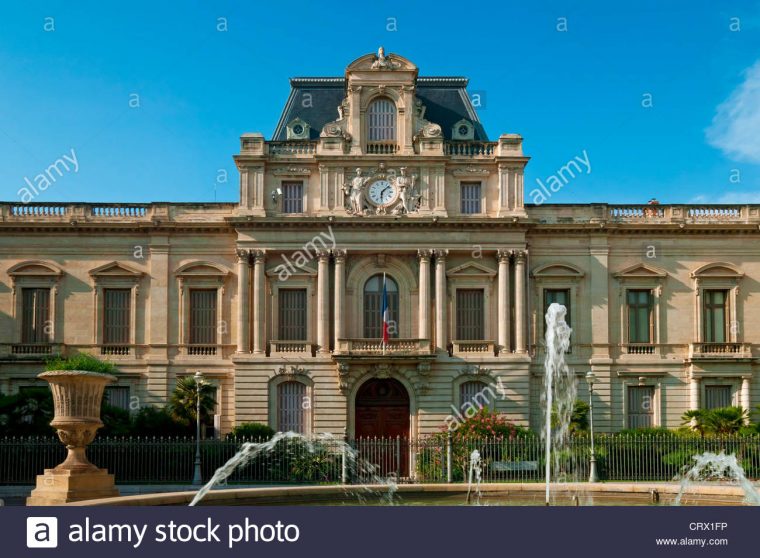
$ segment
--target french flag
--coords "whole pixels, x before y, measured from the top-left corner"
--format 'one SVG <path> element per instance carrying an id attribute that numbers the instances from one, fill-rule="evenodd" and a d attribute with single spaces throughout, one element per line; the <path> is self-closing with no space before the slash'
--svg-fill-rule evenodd
<path id="1" fill-rule="evenodd" d="M 387 345 L 389 338 L 389 324 L 390 320 L 389 313 L 387 293 L 386 284 L 386 277 L 384 272 L 383 277 L 383 283 L 382 306 L 382 317 L 383 321 L 382 328 L 382 338 L 383 348 Z"/>

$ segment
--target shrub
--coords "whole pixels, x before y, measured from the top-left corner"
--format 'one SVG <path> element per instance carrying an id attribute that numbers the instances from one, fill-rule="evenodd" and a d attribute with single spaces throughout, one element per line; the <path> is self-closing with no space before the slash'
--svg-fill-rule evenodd
<path id="1" fill-rule="evenodd" d="M 233 428 L 231 432 L 226 435 L 227 439 L 231 439 L 242 438 L 257 441 L 265 441 L 270 439 L 275 435 L 275 431 L 267 425 L 259 423 L 244 423 Z"/>
<path id="2" fill-rule="evenodd" d="M 78 353 L 68 357 L 63 357 L 59 355 L 46 361 L 45 366 L 45 371 L 66 370 L 71 370 L 86 371 L 109 374 L 114 374 L 118 372 L 116 366 L 110 362 L 100 360 L 88 354 L 82 353 Z"/>

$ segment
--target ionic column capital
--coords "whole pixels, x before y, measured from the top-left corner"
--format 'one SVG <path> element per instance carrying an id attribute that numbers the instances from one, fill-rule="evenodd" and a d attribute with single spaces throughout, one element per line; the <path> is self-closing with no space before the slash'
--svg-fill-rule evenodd
<path id="1" fill-rule="evenodd" d="M 433 255 L 433 251 L 428 249 L 421 249 L 419 250 L 418 251 L 417 256 L 420 261 L 427 261 L 429 262 Z"/>
<path id="2" fill-rule="evenodd" d="M 498 263 L 504 263 L 508 264 L 511 256 L 511 251 L 506 249 L 501 249 L 497 251 L 496 260 L 497 258 Z"/>
<path id="3" fill-rule="evenodd" d="M 320 263 L 325 262 L 329 262 L 330 254 L 331 256 L 330 251 L 326 250 L 318 250 L 316 254 L 318 259 Z"/>
<path id="4" fill-rule="evenodd" d="M 527 258 L 527 251 L 525 250 L 515 250 L 513 253 L 515 260 L 516 263 L 521 263 L 521 264 L 525 263 L 525 262 Z"/>
<path id="5" fill-rule="evenodd" d="M 447 256 L 449 251 L 445 249 L 437 249 L 432 251 L 433 254 L 437 261 L 443 261 L 445 260 Z"/>
<path id="6" fill-rule="evenodd" d="M 266 258 L 266 252 L 263 250 L 251 250 L 251 255 L 253 259 L 256 264 L 264 263 Z"/>
<path id="7" fill-rule="evenodd" d="M 335 249 L 331 251 L 336 263 L 344 263 L 346 258 L 346 250 L 342 249 Z"/>

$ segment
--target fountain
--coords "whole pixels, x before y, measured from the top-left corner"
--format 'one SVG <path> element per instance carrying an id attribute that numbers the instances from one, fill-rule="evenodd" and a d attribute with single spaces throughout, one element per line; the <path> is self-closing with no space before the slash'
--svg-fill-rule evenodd
<path id="1" fill-rule="evenodd" d="M 545 444 L 545 504 L 550 505 L 550 490 L 552 462 L 552 447 L 554 450 L 554 470 L 559 474 L 559 453 L 567 446 L 569 427 L 577 390 L 575 377 L 565 362 L 565 354 L 569 348 L 571 329 L 565 321 L 566 307 L 553 302 L 546 312 L 546 346 L 544 386 L 545 390 L 541 397 L 545 415 L 545 431 L 541 434 Z M 557 426 L 552 434 L 552 412 L 556 408 Z"/>
<path id="2" fill-rule="evenodd" d="M 225 484 L 228 477 L 234 473 L 237 469 L 246 465 L 258 456 L 274 452 L 279 443 L 291 440 L 298 440 L 305 444 L 308 450 L 313 453 L 318 442 L 328 442 L 332 446 L 338 448 L 338 452 L 342 457 L 342 466 L 344 481 L 352 475 L 367 477 L 376 485 L 382 485 L 387 487 L 382 500 L 387 505 L 392 505 L 398 488 L 397 483 L 394 477 L 382 478 L 376 474 L 377 467 L 358 457 L 357 451 L 344 441 L 337 439 L 329 434 L 322 434 L 314 440 L 293 432 L 278 432 L 269 441 L 261 443 L 248 442 L 243 444 L 240 450 L 222 466 L 217 469 L 212 477 L 195 495 L 189 505 L 194 506 L 198 504 L 210 490 L 217 486 Z M 367 485 L 362 485 L 363 490 L 371 491 Z"/>
<path id="3" fill-rule="evenodd" d="M 58 505 L 75 501 L 118 496 L 113 475 L 91 463 L 86 456 L 86 446 L 92 442 L 98 429 L 103 426 L 100 416 L 101 403 L 105 385 L 116 380 L 114 376 L 98 372 L 78 370 L 55 370 L 42 373 L 38 377 L 48 381 L 52 390 L 55 416 L 51 424 L 56 430 L 59 438 L 69 450 L 66 459 L 53 469 L 46 469 L 43 475 L 38 475 L 36 487 L 27 500 L 27 505 Z"/>
<path id="4" fill-rule="evenodd" d="M 708 452 L 693 457 L 695 463 L 682 477 L 679 491 L 674 501 L 674 505 L 680 505 L 683 497 L 690 485 L 701 479 L 707 480 L 712 479 L 720 480 L 733 479 L 743 490 L 745 497 L 744 502 L 751 505 L 760 505 L 760 494 L 746 477 L 743 468 L 739 464 L 734 454 L 726 455 L 722 450 L 720 454 Z"/>
<path id="5" fill-rule="evenodd" d="M 475 504 L 480 506 L 480 500 L 482 495 L 480 489 L 482 474 L 482 462 L 480 453 L 477 449 L 472 451 L 470 458 L 470 463 L 468 477 L 468 487 L 466 501 L 469 505 L 471 501 L 471 494 L 473 486 L 473 476 L 475 479 Z"/>

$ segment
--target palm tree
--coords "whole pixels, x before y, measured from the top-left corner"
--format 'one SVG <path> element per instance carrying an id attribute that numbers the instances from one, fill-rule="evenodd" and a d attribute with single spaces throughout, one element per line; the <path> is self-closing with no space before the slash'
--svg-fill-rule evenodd
<path id="1" fill-rule="evenodd" d="M 178 379 L 175 389 L 170 399 L 169 406 L 172 417 L 179 422 L 186 424 L 194 424 L 196 421 L 196 415 L 198 392 L 194 376 L 187 376 Z M 216 404 L 214 396 L 216 390 L 214 386 L 203 381 L 200 386 L 201 420 L 204 424 L 207 419 L 215 408 Z"/>
<path id="2" fill-rule="evenodd" d="M 707 410 L 703 409 L 689 410 L 682 416 L 683 424 L 689 426 L 703 437 L 706 435 L 728 435 L 738 433 L 747 422 L 749 415 L 748 411 L 740 407 L 726 407 Z"/>

